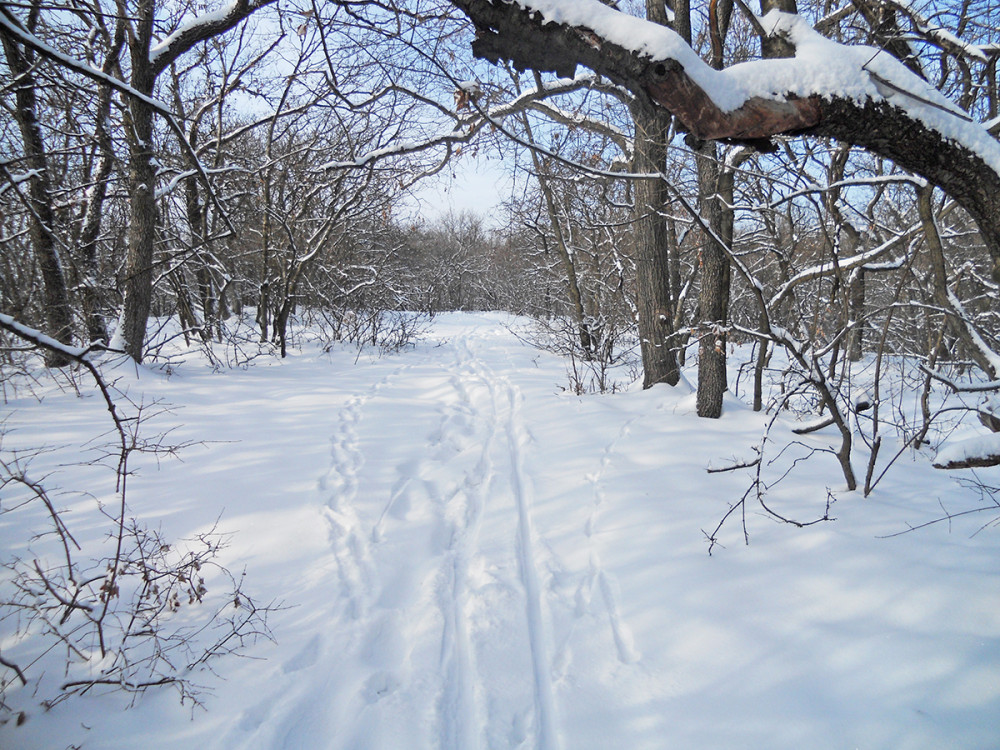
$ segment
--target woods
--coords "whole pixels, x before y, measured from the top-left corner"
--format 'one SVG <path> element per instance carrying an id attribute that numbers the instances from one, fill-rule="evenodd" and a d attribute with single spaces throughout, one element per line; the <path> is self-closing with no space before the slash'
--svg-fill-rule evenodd
<path id="1" fill-rule="evenodd" d="M 38 1 L 24 8 L 4 5 L 1 21 L 9 82 L 6 86 L 3 310 L 68 344 L 105 340 L 142 362 L 150 315 L 178 314 L 188 335 L 220 337 L 228 316 L 252 308 L 262 338 L 286 351 L 290 316 L 296 309 L 420 309 L 419 255 L 401 249 L 422 242 L 412 213 L 401 210 L 409 190 L 461 162 L 463 150 L 498 150 L 535 177 L 521 181 L 493 241 L 540 281 L 515 300 L 488 293 L 482 306 L 571 316 L 585 360 L 601 356 L 603 317 L 635 316 L 645 384 L 675 383 L 690 342 L 698 342 L 700 414 L 718 417 L 725 388 L 724 352 L 735 325 L 767 344 L 821 350 L 832 373 L 837 355 L 859 359 L 865 330 L 879 329 L 893 305 L 918 302 L 918 315 L 946 327 L 949 357 L 995 377 L 991 299 L 1000 244 L 995 33 L 989 3 L 928 8 L 861 2 L 840 8 L 764 3 L 755 17 L 743 3 L 625 5 L 469 2 L 333 3 L 272 8 L 270 3 L 239 3 L 203 11 L 145 3 L 112 11 L 96 5 L 68 14 Z M 594 259 L 617 278 L 585 277 L 581 230 L 607 238 Z M 841 310 L 838 322 L 795 301 L 804 294 Z M 604 186 L 571 208 L 573 180 Z M 929 330 L 906 350 L 928 360 Z M 473 55 L 514 69 L 483 68 L 468 56 Z M 897 294 L 865 292 L 865 280 Z M 347 239 L 361 232 L 373 238 L 359 246 Z M 471 48 L 465 18 L 476 28 Z"/>
<path id="2" fill-rule="evenodd" d="M 441 520 L 415 548 L 450 558 L 436 582 L 443 626 L 444 703 L 462 715 L 441 718 L 441 738 L 476 742 L 465 603 L 475 575 L 468 567 L 488 502 L 509 505 L 515 543 L 538 716 L 530 733 L 523 713 L 503 720 L 547 748 L 559 744 L 539 569 L 533 559 L 528 446 L 546 426 L 521 413 L 521 392 L 486 353 L 498 320 L 510 321 L 502 355 L 527 377 L 556 355 L 566 378 L 543 387 L 573 396 L 624 391 L 614 427 L 600 423 L 604 400 L 592 398 L 575 430 L 603 434 L 600 455 L 568 471 L 594 496 L 578 547 L 589 550 L 590 579 L 564 598 L 582 612 L 599 589 L 621 665 L 638 662 L 592 534 L 611 461 L 637 424 L 649 435 L 672 434 L 669 451 L 649 441 L 631 449 L 647 463 L 672 466 L 672 452 L 728 481 L 722 505 L 699 530 L 711 554 L 731 527 L 748 544 L 752 514 L 797 529 L 832 521 L 837 498 L 877 496 L 904 462 L 958 471 L 1000 466 L 1000 6 L 996 0 L 763 0 L 752 8 L 742 0 L 296 0 L 56 2 L 0 2 L 0 387 L 5 404 L 97 388 L 114 443 L 25 447 L 0 417 L 0 516 L 37 513 L 42 528 L 17 539 L 25 548 L 1 563 L 0 622 L 16 622 L 17 638 L 50 638 L 66 656 L 66 674 L 102 663 L 97 677 L 64 680 L 47 706 L 107 685 L 135 694 L 172 684 L 184 701 L 202 701 L 190 671 L 270 637 L 268 618 L 282 609 L 244 594 L 242 577 L 217 561 L 225 546 L 213 525 L 184 553 L 125 497 L 133 466 L 201 445 L 144 433 L 161 406 L 140 396 L 147 373 L 168 380 L 188 354 L 219 373 L 288 362 L 305 350 L 345 362 L 411 352 L 440 319 L 461 333 L 433 340 L 455 362 L 431 365 L 422 351 L 419 420 L 440 420 L 413 457 L 381 436 L 399 455 L 387 506 L 365 506 L 370 527 L 362 535 L 358 422 L 384 385 L 402 405 L 410 364 L 371 366 L 381 377 L 338 406 L 324 517 L 347 611 L 379 632 L 399 613 L 364 619 L 383 604 L 368 591 L 382 529 L 445 497 Z M 106 532 L 96 554 L 78 541 L 55 482 L 31 469 L 52 451 L 90 480 L 110 482 L 65 491 L 93 502 Z M 483 167 L 505 172 L 505 194 L 476 196 L 483 211 L 448 210 L 447 186 Z M 22 716 L 6 713 L 5 690 L 35 683 L 35 657 L 0 658 L 0 728 Z M 701 455 L 745 406 L 738 420 L 741 444 L 721 467 Z M 969 514 L 1000 508 L 1000 490 L 977 474 L 957 475 L 984 503 Z M 226 593 L 207 623 L 176 625 L 210 591 Z M 685 416 L 687 388 L 705 434 L 684 443 L 685 426 L 655 424 Z M 371 706 L 391 692 L 396 674 L 364 674 Z M 645 475 L 623 480 L 625 501 L 649 495 Z M 655 483 L 689 486 L 690 497 L 713 494 L 697 482 L 659 475 Z M 447 313 L 487 312 L 471 335 Z M 219 639 L 192 647 L 186 634 L 220 626 Z M 244 483 L 254 489 L 296 481 L 272 473 Z M 232 387 L 253 408 L 272 397 Z M 550 452 L 568 466 L 578 459 L 568 448 Z M 959 518 L 938 499 L 942 514 L 920 524 Z M 790 486 L 801 503 L 773 502 Z M 296 421 L 311 418 L 311 406 L 297 405 Z"/>

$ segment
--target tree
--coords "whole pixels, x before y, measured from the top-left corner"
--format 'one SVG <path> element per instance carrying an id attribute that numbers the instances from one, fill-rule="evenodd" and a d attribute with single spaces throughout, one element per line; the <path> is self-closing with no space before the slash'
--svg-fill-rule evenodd
<path id="1" fill-rule="evenodd" d="M 581 64 L 671 111 L 698 139 L 748 142 L 759 146 L 778 134 L 828 136 L 888 158 L 944 189 L 974 218 L 993 259 L 995 277 L 1000 280 L 1000 145 L 987 130 L 895 60 L 870 48 L 836 44 L 816 33 L 800 16 L 773 11 L 756 23 L 765 42 L 782 40 L 797 51 L 794 59 L 757 61 L 717 72 L 701 61 L 676 33 L 629 16 L 594 0 L 559 3 L 492 3 L 487 0 L 451 0 L 474 22 L 478 35 L 472 46 L 474 55 L 492 61 L 509 60 L 519 69 L 531 68 L 569 75 Z M 841 63 L 831 84 L 830 59 Z M 826 78 L 815 75 L 825 66 Z"/>
<path id="2" fill-rule="evenodd" d="M 670 250 L 664 213 L 669 200 L 669 194 L 662 180 L 655 177 L 637 182 L 634 189 L 634 241 L 633 252 L 637 269 L 636 302 L 640 344 L 643 360 L 644 388 L 661 382 L 676 386 L 680 376 L 674 337 L 678 289 L 671 283 Z M 640 174 L 659 175 L 665 169 L 672 121 L 668 112 L 658 107 L 645 96 L 636 96 L 629 106 L 634 123 L 634 151 L 632 171 Z M 665 4 L 647 0 L 645 11 L 649 22 L 668 28 Z M 681 11 L 679 25 L 683 34 L 685 13 Z M 689 23 L 685 29 L 690 36 Z"/>
<path id="3" fill-rule="evenodd" d="M 70 301 L 62 262 L 59 257 L 55 229 L 56 220 L 47 151 L 39 122 L 39 104 L 33 69 L 36 61 L 33 49 L 18 43 L 16 38 L 0 27 L 0 38 L 15 93 L 14 117 L 19 127 L 22 142 L 24 166 L 27 170 L 28 194 L 25 199 L 28 207 L 31 242 L 44 284 L 47 327 L 53 337 L 62 344 L 72 345 L 72 325 Z M 72 361 L 57 349 L 45 352 L 48 366 L 61 367 Z M 9 18 L 7 8 L 0 8 L 4 21 Z M 31 17 L 37 18 L 37 3 Z"/>
<path id="4" fill-rule="evenodd" d="M 131 64 L 130 88 L 142 96 L 130 95 L 128 124 L 130 219 L 128 252 L 125 269 L 124 299 L 120 325 L 124 348 L 135 361 L 142 362 L 146 330 L 152 298 L 153 252 L 155 242 L 156 208 L 153 126 L 154 108 L 147 99 L 153 95 L 158 77 L 176 60 L 196 45 L 231 29 L 262 7 L 271 4 L 275 0 L 237 0 L 220 13 L 210 13 L 179 26 L 163 40 L 154 45 L 153 36 L 157 7 L 155 0 L 137 0 L 133 13 L 135 18 L 127 40 Z"/>

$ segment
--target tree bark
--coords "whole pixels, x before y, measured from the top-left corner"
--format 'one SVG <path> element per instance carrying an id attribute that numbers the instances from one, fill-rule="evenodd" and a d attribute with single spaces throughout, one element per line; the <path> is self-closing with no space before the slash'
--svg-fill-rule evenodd
<path id="1" fill-rule="evenodd" d="M 948 290 L 948 284 L 943 245 L 934 215 L 932 202 L 933 188 L 929 186 L 917 188 L 917 207 L 929 254 L 934 302 L 945 311 L 945 322 L 946 330 L 961 342 L 967 354 L 987 375 L 991 379 L 996 379 L 998 374 L 991 360 L 976 343 L 965 317 L 954 306 Z"/>
<path id="2" fill-rule="evenodd" d="M 793 45 L 787 40 L 781 37 L 763 36 L 761 40 L 761 54 L 764 59 L 785 58 L 794 56 L 795 50 Z M 760 0 L 761 14 L 763 16 L 773 9 L 788 13 L 797 14 L 796 0 Z"/>
<path id="3" fill-rule="evenodd" d="M 47 333 L 62 344 L 72 345 L 72 318 L 68 292 L 54 234 L 55 218 L 47 155 L 37 112 L 36 84 L 32 73 L 33 55 L 19 46 L 10 36 L 0 32 L 0 36 L 8 67 L 15 79 L 15 117 L 21 134 L 26 166 L 31 170 L 28 201 L 30 210 L 29 227 L 33 250 L 42 276 L 46 313 Z M 44 362 L 50 367 L 62 367 L 71 363 L 71 359 L 54 349 L 47 349 Z"/>
<path id="4" fill-rule="evenodd" d="M 128 118 L 126 123 L 129 142 L 129 191 L 130 221 L 128 235 L 128 247 L 125 266 L 123 310 L 120 323 L 124 349 L 137 363 L 143 359 L 146 328 L 152 301 L 152 273 L 156 220 L 155 185 L 156 175 L 153 160 L 153 110 L 147 102 L 137 97 L 132 97 L 129 102 Z M 152 96 L 156 78 L 150 56 L 154 10 L 154 0 L 139 0 L 136 7 L 133 32 L 128 41 L 132 67 L 131 87 L 147 96 Z"/>
<path id="5" fill-rule="evenodd" d="M 650 178 L 636 182 L 634 190 L 634 211 L 633 238 L 636 267 L 636 302 L 639 334 L 644 376 L 643 387 L 648 388 L 657 383 L 678 384 L 680 376 L 674 338 L 675 301 L 671 291 L 667 228 L 662 213 L 669 196 L 663 180 Z M 670 126 L 669 114 L 644 102 L 638 102 L 631 108 L 635 127 L 633 172 L 658 175 L 665 169 L 667 156 L 667 139 Z"/>
<path id="6" fill-rule="evenodd" d="M 727 388 L 726 352 L 731 273 L 728 255 L 719 242 L 731 248 L 733 239 L 733 214 L 732 210 L 733 174 L 719 162 L 715 143 L 705 143 L 696 150 L 701 212 L 717 239 L 706 238 L 701 250 L 700 325 L 698 376 L 696 404 L 698 417 L 717 418 L 721 416 L 723 395 Z"/>
<path id="7" fill-rule="evenodd" d="M 634 190 L 633 219 L 633 252 L 636 265 L 636 312 L 643 371 L 643 387 L 648 388 L 657 383 L 678 384 L 680 377 L 675 335 L 676 303 L 671 276 L 671 243 L 663 214 L 669 199 L 667 187 L 662 178 L 637 181 Z M 631 110 L 634 128 L 632 172 L 661 176 L 666 166 L 671 119 L 669 114 L 643 97 L 632 101 Z M 646 0 L 646 19 L 661 26 L 670 25 L 663 0 Z M 675 22 L 690 40 L 689 0 L 677 0 L 674 4 Z"/>
<path id="8" fill-rule="evenodd" d="M 112 88 L 104 83 L 99 85 L 95 121 L 95 138 L 97 155 L 96 166 L 89 178 L 92 184 L 87 193 L 81 217 L 78 243 L 82 269 L 80 284 L 82 308 L 89 340 L 107 343 L 108 335 L 99 285 L 100 271 L 100 260 L 98 254 L 98 242 L 110 177 L 114 168 L 115 158 L 113 142 L 107 127 L 111 117 Z M 109 46 L 101 71 L 109 76 L 119 67 L 121 52 L 125 43 L 126 20 L 120 17 L 116 22 L 114 36 L 106 36 Z"/>

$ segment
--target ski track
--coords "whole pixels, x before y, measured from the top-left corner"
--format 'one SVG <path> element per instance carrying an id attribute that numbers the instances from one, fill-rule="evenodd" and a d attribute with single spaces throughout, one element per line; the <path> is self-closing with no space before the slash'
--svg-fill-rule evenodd
<path id="1" fill-rule="evenodd" d="M 561 747 L 560 738 L 556 730 L 556 714 L 554 692 L 552 681 L 552 662 L 549 656 L 547 631 L 538 572 L 534 552 L 534 538 L 531 520 L 531 503 L 530 484 L 524 469 L 523 450 L 532 440 L 520 416 L 521 393 L 508 382 L 505 387 L 508 406 L 505 428 L 505 434 L 508 445 L 513 488 L 517 507 L 518 518 L 516 543 L 521 577 L 526 592 L 526 614 L 533 672 L 535 694 L 534 698 L 537 722 L 537 747 L 541 750 L 557 750 Z"/>
<path id="2" fill-rule="evenodd" d="M 539 750 L 560 750 L 561 744 L 556 722 L 555 693 L 552 682 L 552 665 L 548 645 L 548 630 L 535 556 L 535 541 L 531 523 L 531 483 L 524 466 L 523 450 L 532 440 L 520 414 L 522 395 L 506 378 L 498 376 L 484 365 L 473 349 L 469 338 L 458 341 L 460 364 L 469 374 L 464 384 L 474 383 L 486 390 L 489 414 L 487 418 L 489 439 L 484 446 L 484 455 L 489 456 L 495 449 L 498 471 L 509 476 L 509 491 L 513 496 L 516 521 L 513 525 L 513 552 L 524 599 L 524 626 L 529 652 L 528 657 L 531 667 L 531 704 L 516 714 L 510 727 L 506 729 L 511 746 L 533 746 Z M 458 746 L 445 743 L 444 747 L 469 748 L 480 746 L 478 737 L 467 736 Z M 534 738 L 530 737 L 530 728 L 524 725 L 524 719 L 532 710 L 534 714 Z M 496 500 L 502 503 L 504 492 L 503 483 L 489 483 L 500 488 Z M 468 649 L 467 635 L 462 633 L 461 650 Z M 462 574 L 467 576 L 469 556 L 463 556 L 466 567 Z M 473 718 L 468 712 L 458 712 L 466 718 Z M 501 732 L 488 731 L 489 736 L 497 736 Z"/>
<path id="3" fill-rule="evenodd" d="M 489 382 L 482 379 L 472 366 L 473 360 L 466 339 L 461 339 L 450 384 L 458 398 L 444 407 L 444 415 L 435 436 L 439 445 L 457 444 L 461 448 L 465 446 L 464 438 L 482 442 L 471 468 L 461 473 L 461 480 L 445 494 L 444 521 L 448 542 L 439 576 L 439 603 L 444 623 L 441 642 L 440 661 L 444 678 L 439 707 L 439 719 L 441 730 L 441 748 L 472 749 L 480 747 L 482 715 L 477 704 L 483 690 L 476 674 L 474 650 L 471 645 L 468 625 L 469 571 L 487 498 L 487 488 L 494 469 L 491 456 L 496 430 L 495 402 Z M 485 410 L 475 404 L 473 390 L 487 389 L 487 406 Z M 456 428 L 460 439 L 455 439 Z"/>
<path id="4" fill-rule="evenodd" d="M 533 483 L 525 467 L 525 450 L 534 441 L 521 413 L 522 392 L 506 378 L 493 372 L 476 353 L 479 337 L 467 334 L 450 342 L 451 362 L 442 363 L 439 355 L 398 368 L 364 391 L 348 399 L 335 418 L 328 469 L 319 481 L 332 556 L 327 573 L 333 586 L 326 627 L 280 667 L 289 688 L 280 706 L 256 706 L 245 714 L 240 728 L 267 742 L 254 747 L 296 748 L 322 737 L 322 748 L 391 748 L 401 737 L 413 747 L 438 747 L 444 750 L 484 750 L 497 746 L 562 750 L 550 643 L 551 622 L 536 553 L 539 542 L 532 524 Z M 369 484 L 382 456 L 364 454 L 367 445 L 360 432 L 373 398 L 381 392 L 394 399 L 396 388 L 407 388 L 407 401 L 438 415 L 420 454 L 394 458 L 395 479 L 377 510 L 371 506 Z M 401 734 L 406 718 L 393 714 L 395 692 L 419 697 L 409 719 L 421 726 L 409 735 Z M 484 513 L 494 506 L 501 525 L 487 552 L 478 544 Z M 433 399 L 413 392 L 413 383 L 399 376 L 414 368 L 424 368 L 418 381 L 434 391 Z M 489 669 L 523 663 L 530 671 L 505 674 L 497 686 Z M 485 648 L 491 660 L 482 674 L 478 657 Z M 498 571 L 473 577 L 472 569 Z M 618 610 L 606 593 L 609 612 Z M 428 637 L 440 637 L 433 651 Z M 612 588 L 601 579 L 601 592 Z"/>
<path id="5" fill-rule="evenodd" d="M 450 383 L 457 400 L 446 405 L 433 442 L 439 446 L 457 442 L 461 451 L 451 461 L 464 458 L 464 471 L 441 470 L 441 456 L 421 474 L 431 470 L 460 477 L 458 484 L 442 494 L 447 546 L 439 575 L 439 605 L 443 619 L 440 657 L 442 673 L 441 696 L 438 705 L 441 748 L 468 750 L 490 746 L 491 738 L 507 736 L 510 746 L 560 750 L 547 631 L 530 517 L 531 486 L 523 465 L 522 450 L 532 440 L 520 416 L 521 393 L 513 386 L 483 365 L 469 336 L 455 341 L 455 356 Z M 516 519 L 511 518 L 511 555 L 516 562 L 524 611 L 522 625 L 530 654 L 526 654 L 532 673 L 529 685 L 529 703 L 515 713 L 508 727 L 509 716 L 493 715 L 491 688 L 479 673 L 469 614 L 477 594 L 470 586 L 470 566 L 483 552 L 476 548 L 483 514 L 488 504 L 512 502 Z M 476 448 L 471 463 L 463 439 L 471 439 Z M 533 713 L 533 728 L 524 719 Z"/>

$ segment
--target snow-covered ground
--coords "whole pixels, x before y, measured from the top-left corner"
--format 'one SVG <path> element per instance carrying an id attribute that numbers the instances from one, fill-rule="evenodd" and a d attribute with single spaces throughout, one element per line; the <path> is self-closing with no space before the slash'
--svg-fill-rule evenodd
<path id="1" fill-rule="evenodd" d="M 214 372 L 198 363 L 119 374 L 133 398 L 172 406 L 145 427 L 174 444 L 202 441 L 171 458 L 145 459 L 128 487 L 132 510 L 171 538 L 190 537 L 215 525 L 232 535 L 221 559 L 232 571 L 247 571 L 245 587 L 259 601 L 283 604 L 269 619 L 277 643 L 264 641 L 195 679 L 213 691 L 193 714 L 168 690 L 147 693 L 127 712 L 122 694 L 93 692 L 43 712 L 28 691 L 11 688 L 6 699 L 28 719 L 0 727 L 1 748 L 384 749 L 421 748 L 577 750 L 619 748 L 926 749 L 1000 747 L 1000 542 L 987 514 L 974 514 L 898 536 L 882 538 L 982 501 L 922 457 L 905 454 L 870 498 L 846 491 L 834 458 L 816 453 L 767 494 L 770 508 L 803 521 L 822 517 L 830 488 L 835 520 L 800 529 L 765 518 L 755 500 L 746 506 L 750 545 L 744 545 L 739 513 L 730 519 L 710 557 L 705 536 L 750 484 L 748 470 L 708 474 L 705 468 L 753 458 L 765 418 L 731 398 L 720 421 L 698 420 L 689 387 L 578 397 L 565 393 L 565 364 L 518 341 L 499 314 L 438 315 L 427 338 L 411 351 L 384 357 L 307 347 L 283 361 L 260 360 L 250 368 Z M 5 448 L 79 445 L 108 430 L 101 400 L 41 385 L 42 403 L 22 395 L 4 404 Z M 113 477 L 103 469 L 67 467 L 65 451 L 36 458 L 36 470 L 66 490 L 113 494 Z M 5 557 L 26 554 L 26 512 L 0 515 L 0 547 Z M 102 533 L 91 503 L 77 497 L 67 521 L 83 536 Z M 0 623 L 0 650 L 11 659 L 17 655 L 10 620 Z M 807 448 L 832 440 L 822 433 L 798 439 Z M 985 469 L 978 476 L 997 484 L 1000 469 Z M 787 424 L 778 424 L 773 437 L 792 440 Z"/>

